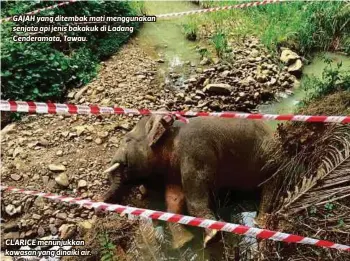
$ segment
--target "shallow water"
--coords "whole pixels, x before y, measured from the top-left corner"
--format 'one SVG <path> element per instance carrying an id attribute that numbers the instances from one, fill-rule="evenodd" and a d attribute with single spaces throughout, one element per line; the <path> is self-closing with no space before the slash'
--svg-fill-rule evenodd
<path id="1" fill-rule="evenodd" d="M 322 74 L 324 69 L 328 64 L 323 60 L 326 58 L 332 61 L 331 65 L 333 69 L 336 67 L 337 63 L 342 62 L 341 70 L 345 70 L 350 71 L 350 57 L 341 54 L 331 53 L 325 52 L 327 53 L 320 53 L 314 56 L 310 63 L 303 68 L 303 75 L 300 81 L 302 85 L 304 80 L 308 77 L 314 76 L 312 77 L 322 78 Z M 280 101 L 271 104 L 259 106 L 259 112 L 263 113 L 272 114 L 292 114 L 295 110 L 299 102 L 305 98 L 308 93 L 304 89 L 299 87 L 300 88 L 295 89 L 293 94 L 285 98 L 280 98 Z M 276 128 L 278 123 L 277 121 L 268 121 L 269 125 L 273 128 Z"/>
<path id="2" fill-rule="evenodd" d="M 199 62 L 200 57 L 199 53 L 195 51 L 197 43 L 187 40 L 182 31 L 182 25 L 189 17 L 178 17 L 180 18 L 164 19 L 160 19 L 154 23 L 145 23 L 138 36 L 139 42 L 143 49 L 156 59 L 161 59 L 165 62 L 160 64 L 160 76 L 165 77 L 169 72 L 186 73 L 188 64 L 188 61 L 194 62 L 195 64 Z M 197 9 L 200 7 L 190 2 L 170 1 L 159 1 L 155 2 L 145 1 L 145 8 L 148 15 L 162 14 L 175 12 L 179 12 Z"/>

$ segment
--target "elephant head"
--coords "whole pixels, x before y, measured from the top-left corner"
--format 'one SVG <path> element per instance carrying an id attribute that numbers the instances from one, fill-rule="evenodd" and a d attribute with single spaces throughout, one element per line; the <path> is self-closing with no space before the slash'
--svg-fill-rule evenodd
<path id="1" fill-rule="evenodd" d="M 151 116 L 143 117 L 130 132 L 126 134 L 119 147 L 111 163 L 111 166 L 104 172 L 109 174 L 109 178 L 111 185 L 103 200 L 110 203 L 116 200 L 119 200 L 125 190 L 123 184 L 136 181 L 146 177 L 155 172 L 159 166 L 160 157 L 157 156 L 157 146 L 160 142 L 161 138 L 164 138 L 167 129 L 171 126 L 175 119 L 170 115 L 153 115 Z"/>

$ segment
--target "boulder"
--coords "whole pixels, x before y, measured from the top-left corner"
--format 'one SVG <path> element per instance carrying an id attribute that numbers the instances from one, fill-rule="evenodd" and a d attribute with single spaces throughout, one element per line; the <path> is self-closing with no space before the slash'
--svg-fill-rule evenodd
<path id="1" fill-rule="evenodd" d="M 293 73 L 300 73 L 302 69 L 303 65 L 300 59 L 297 59 L 295 62 L 288 67 L 288 72 Z"/>
<path id="2" fill-rule="evenodd" d="M 284 49 L 281 54 L 280 59 L 283 63 L 288 64 L 288 65 L 292 63 L 298 59 L 300 58 L 300 56 L 294 52 L 289 49 Z"/>
<path id="3" fill-rule="evenodd" d="M 212 83 L 214 84 L 209 84 L 204 87 L 203 91 L 209 93 L 219 95 L 228 95 L 232 92 L 233 88 L 233 87 L 228 84 L 216 83 Z"/>

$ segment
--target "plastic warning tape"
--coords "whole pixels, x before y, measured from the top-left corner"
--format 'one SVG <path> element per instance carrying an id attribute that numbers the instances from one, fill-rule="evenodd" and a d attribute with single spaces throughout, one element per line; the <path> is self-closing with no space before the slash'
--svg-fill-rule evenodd
<path id="1" fill-rule="evenodd" d="M 223 231 L 245 236 L 284 242 L 289 243 L 295 243 L 311 245 L 327 248 L 332 248 L 344 251 L 350 251 L 350 246 L 327 241 L 280 232 L 257 228 L 236 224 L 213 220 L 177 214 L 132 207 L 115 204 L 110 204 L 102 202 L 97 202 L 86 199 L 80 199 L 68 196 L 21 189 L 8 186 L 0 185 L 0 189 L 12 192 L 41 197 L 68 203 L 70 204 L 77 205 L 104 211 L 115 212 L 123 215 L 127 214 L 135 216 L 139 216 L 145 218 L 152 219 L 198 227 Z"/>
<path id="2" fill-rule="evenodd" d="M 50 6 L 42 8 L 29 12 L 22 14 L 18 14 L 21 15 L 34 15 L 39 13 L 40 12 L 47 10 L 50 10 L 59 7 L 71 4 L 80 1 L 78 0 L 67 0 L 69 1 L 60 3 Z M 6 18 L 2 19 L 1 18 L 0 23 L 7 21 L 10 21 L 14 18 L 12 17 L 8 17 Z"/>
<path id="3" fill-rule="evenodd" d="M 239 9 L 249 7 L 253 7 L 270 4 L 283 2 L 285 0 L 264 0 L 266 1 L 261 1 L 249 2 L 235 5 L 210 8 L 196 10 L 181 12 L 174 13 L 162 14 L 156 15 L 157 18 L 176 17 L 180 16 L 197 14 L 202 13 L 207 13 L 212 12 L 229 10 L 234 9 Z"/>
<path id="4" fill-rule="evenodd" d="M 350 116 L 322 116 L 300 115 L 288 115 L 244 113 L 232 112 L 210 112 L 178 111 L 173 112 L 171 111 L 154 111 L 147 109 L 131 109 L 119 107 L 108 107 L 96 105 L 80 105 L 68 104 L 48 103 L 36 102 L 14 101 L 8 101 L 0 100 L 0 111 L 2 111 L 36 113 L 47 114 L 92 114 L 96 115 L 100 114 L 135 115 L 165 115 L 172 114 L 183 120 L 186 117 L 209 116 L 228 118 L 235 118 L 259 120 L 295 121 L 304 122 L 342 123 L 350 123 Z"/>

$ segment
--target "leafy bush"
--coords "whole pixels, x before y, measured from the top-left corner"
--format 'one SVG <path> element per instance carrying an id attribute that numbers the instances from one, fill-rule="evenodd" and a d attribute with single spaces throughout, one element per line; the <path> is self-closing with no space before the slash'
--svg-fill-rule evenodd
<path id="1" fill-rule="evenodd" d="M 19 43 L 12 40 L 13 34 L 11 30 L 14 25 L 21 26 L 42 25 L 31 22 L 7 22 L 1 24 L 2 41 L 1 50 L 2 54 L 1 61 L 2 65 L 1 74 L 2 99 L 31 100 L 41 101 L 61 99 L 63 95 L 69 87 L 85 84 L 91 80 L 96 74 L 99 60 L 105 59 L 116 52 L 124 42 L 130 38 L 130 32 L 66 32 L 67 36 L 87 36 L 88 42 L 25 42 Z M 39 16 L 54 16 L 58 15 L 71 16 L 103 16 L 131 16 L 139 14 L 135 4 L 131 4 L 127 2 L 109 1 L 89 1 L 87 2 L 77 2 L 70 5 L 42 12 Z M 57 3 L 56 1 L 46 1 L 42 2 L 34 1 L 7 1 L 1 3 L 1 11 L 2 17 L 12 16 L 17 14 L 21 14 Z M 128 26 L 133 26 L 137 29 L 141 25 L 137 23 L 129 23 Z"/>

